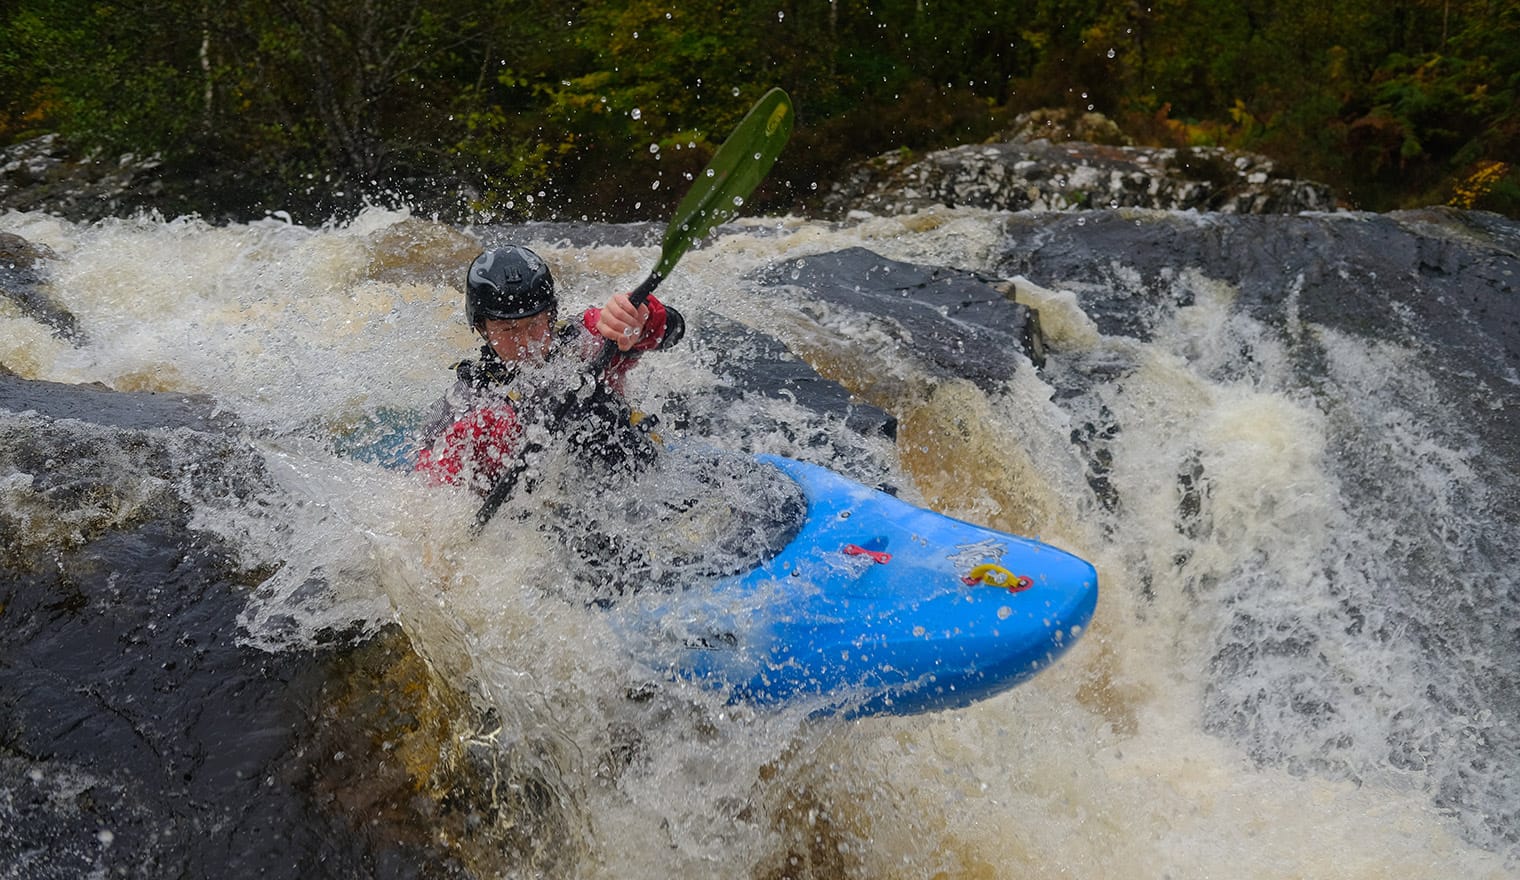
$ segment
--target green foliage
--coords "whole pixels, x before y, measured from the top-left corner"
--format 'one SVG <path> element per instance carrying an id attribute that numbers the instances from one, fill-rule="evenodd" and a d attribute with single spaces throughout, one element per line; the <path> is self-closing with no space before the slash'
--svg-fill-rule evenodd
<path id="1" fill-rule="evenodd" d="M 788 88 L 800 114 L 792 145 L 752 203 L 782 211 L 803 202 L 854 161 L 901 147 L 922 150 L 990 137 L 1014 112 L 1048 106 L 1101 110 L 1141 137 L 1177 145 L 1215 143 L 1267 152 L 1301 173 L 1333 183 L 1358 205 L 1377 209 L 1456 197 L 1484 164 L 1520 156 L 1520 4 L 1475 0 L 1156 0 L 1142 5 L 1092 0 L 778 0 L 773 4 L 660 0 L 224 0 L 12 0 L 0 14 L 0 143 L 55 130 L 78 146 L 112 152 L 158 153 L 178 168 L 235 169 L 259 187 L 353 192 L 407 182 L 455 181 L 476 193 L 476 206 L 507 216 L 649 217 L 665 213 L 748 105 L 772 84 Z M 1509 163 L 1475 205 L 1513 206 L 1514 170 Z"/>
<path id="2" fill-rule="evenodd" d="M 173 0 L 152 6 L 151 16 L 143 5 L 131 2 L 109 4 L 61 0 L 20 3 L 5 23 L 6 38 L 0 52 L 12 77 L 27 84 L 34 106 L 24 113 L 53 124 L 73 141 L 86 147 L 113 146 L 145 153 L 166 150 L 182 138 L 193 124 L 195 109 L 193 85 L 185 80 L 183 62 L 194 57 L 195 47 L 186 39 L 187 25 L 194 17 L 189 3 Z"/>

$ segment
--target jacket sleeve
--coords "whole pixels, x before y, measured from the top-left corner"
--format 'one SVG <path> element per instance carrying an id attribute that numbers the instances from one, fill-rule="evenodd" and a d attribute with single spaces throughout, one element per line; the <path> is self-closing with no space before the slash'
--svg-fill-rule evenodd
<path id="1" fill-rule="evenodd" d="M 481 406 L 468 411 L 439 434 L 432 444 L 419 449 L 414 471 L 425 475 L 435 484 L 465 485 L 482 494 L 487 492 L 507 465 L 514 460 L 522 430 L 515 413 L 508 405 Z"/>

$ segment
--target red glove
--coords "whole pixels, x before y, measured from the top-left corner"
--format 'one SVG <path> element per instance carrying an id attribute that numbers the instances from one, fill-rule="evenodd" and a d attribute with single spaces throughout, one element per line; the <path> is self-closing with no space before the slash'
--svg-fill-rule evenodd
<path id="1" fill-rule="evenodd" d="M 583 315 L 583 325 L 592 333 L 617 343 L 622 351 L 645 351 L 657 348 L 665 335 L 667 320 L 665 306 L 652 295 L 646 299 L 642 325 L 636 338 L 626 339 L 619 334 L 609 335 L 612 327 L 634 326 L 637 322 L 633 316 L 641 310 L 636 310 L 627 302 L 628 294 L 619 294 L 610 298 L 604 308 L 589 308 Z"/>

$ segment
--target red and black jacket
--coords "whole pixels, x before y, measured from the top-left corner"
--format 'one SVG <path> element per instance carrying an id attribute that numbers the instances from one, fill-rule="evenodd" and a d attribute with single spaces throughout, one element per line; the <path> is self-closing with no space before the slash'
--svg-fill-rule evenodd
<path id="1" fill-rule="evenodd" d="M 466 360 L 455 366 L 456 383 L 436 406 L 418 450 L 415 469 L 438 483 L 465 485 L 484 495 L 522 452 L 524 428 L 537 422 L 566 437 L 585 456 L 612 466 L 646 459 L 654 453 L 646 432 L 629 424 L 630 409 L 623 397 L 625 377 L 645 351 L 669 348 L 684 335 L 684 321 L 679 312 L 650 296 L 647 301 L 650 313 L 639 340 L 626 352 L 616 352 L 589 393 L 565 388 L 559 395 L 523 395 L 514 387 L 520 367 L 501 360 L 489 345 L 482 346 L 478 360 Z M 592 307 L 584 312 L 579 323 L 557 327 L 549 359 L 574 357 L 593 362 L 605 341 L 595 330 L 601 309 Z"/>

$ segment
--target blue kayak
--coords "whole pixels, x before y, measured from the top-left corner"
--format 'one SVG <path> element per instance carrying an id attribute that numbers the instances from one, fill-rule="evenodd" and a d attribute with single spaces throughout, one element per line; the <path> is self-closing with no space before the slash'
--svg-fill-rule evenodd
<path id="1" fill-rule="evenodd" d="M 761 705 L 800 704 L 820 713 L 911 714 L 961 707 L 1009 689 L 1054 662 L 1082 634 L 1096 608 L 1097 576 L 1092 564 L 1044 543 L 981 527 L 917 507 L 813 465 L 777 456 L 759 455 L 799 486 L 807 504 L 802 526 L 782 549 L 750 571 L 718 579 L 710 589 L 689 589 L 612 606 L 610 612 L 633 652 L 670 676 L 698 681 L 727 692 L 731 701 Z"/>

